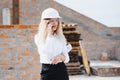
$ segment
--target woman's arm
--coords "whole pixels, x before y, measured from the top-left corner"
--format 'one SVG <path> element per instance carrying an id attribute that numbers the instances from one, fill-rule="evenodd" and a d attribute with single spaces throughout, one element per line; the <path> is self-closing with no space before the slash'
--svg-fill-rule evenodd
<path id="1" fill-rule="evenodd" d="M 72 48 L 71 44 L 65 45 L 67 44 L 64 44 L 63 49 L 63 53 L 62 53 L 65 57 L 65 61 L 63 62 L 68 63 L 70 59 L 69 58 L 69 53 L 68 55 L 69 52 Z"/>
<path id="2" fill-rule="evenodd" d="M 66 60 L 66 56 L 62 54 L 60 54 L 56 56 L 52 59 L 52 64 L 56 64 L 60 61 L 64 61 L 63 62 Z"/>
<path id="3" fill-rule="evenodd" d="M 60 61 L 62 61 L 66 63 L 68 63 L 70 59 L 69 58 L 69 54 L 68 53 L 72 48 L 73 47 L 69 44 L 67 45 L 63 45 L 63 49 L 62 54 L 58 55 L 57 56 L 53 58 L 52 63 L 52 64 L 56 64 Z"/>

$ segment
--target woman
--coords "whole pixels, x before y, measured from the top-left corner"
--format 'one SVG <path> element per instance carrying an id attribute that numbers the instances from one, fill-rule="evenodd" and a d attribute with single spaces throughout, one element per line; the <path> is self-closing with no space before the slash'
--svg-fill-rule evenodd
<path id="1" fill-rule="evenodd" d="M 41 80 L 69 80 L 68 74 L 67 71 L 65 64 L 69 62 L 69 57 L 68 53 L 72 48 L 70 44 L 68 45 L 65 44 L 67 43 L 64 35 L 63 34 L 62 27 L 59 21 L 60 17 L 58 12 L 57 10 L 52 8 L 47 8 L 49 9 L 45 9 L 42 13 L 41 20 L 39 27 L 38 33 L 35 36 L 35 42 L 37 46 L 39 54 L 40 54 L 40 63 L 42 63 Z"/>

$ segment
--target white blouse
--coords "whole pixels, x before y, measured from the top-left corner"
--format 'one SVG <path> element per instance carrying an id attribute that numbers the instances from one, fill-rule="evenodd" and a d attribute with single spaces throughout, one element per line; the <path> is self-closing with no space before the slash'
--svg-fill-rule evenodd
<path id="1" fill-rule="evenodd" d="M 68 53 L 72 48 L 72 46 L 70 44 L 66 45 L 67 44 L 63 43 L 58 39 L 56 34 L 52 35 L 54 36 L 48 37 L 50 36 L 47 37 L 44 45 L 39 44 L 39 42 L 40 38 L 36 35 L 35 36 L 35 42 L 37 46 L 39 55 L 40 55 L 40 63 L 51 64 L 52 63 L 52 59 L 56 56 L 60 54 L 61 54 L 65 55 L 66 59 L 64 62 L 67 63 L 69 62 L 69 57 Z M 58 61 L 61 62 L 63 61 Z"/>

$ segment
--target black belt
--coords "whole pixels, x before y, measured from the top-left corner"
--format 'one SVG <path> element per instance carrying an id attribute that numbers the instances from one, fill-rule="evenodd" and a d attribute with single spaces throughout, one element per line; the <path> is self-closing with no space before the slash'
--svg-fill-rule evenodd
<path id="1" fill-rule="evenodd" d="M 52 65 L 57 65 L 64 64 L 64 62 L 60 62 L 57 64 L 48 64 L 42 63 L 42 65 L 49 65 L 47 66 Z"/>

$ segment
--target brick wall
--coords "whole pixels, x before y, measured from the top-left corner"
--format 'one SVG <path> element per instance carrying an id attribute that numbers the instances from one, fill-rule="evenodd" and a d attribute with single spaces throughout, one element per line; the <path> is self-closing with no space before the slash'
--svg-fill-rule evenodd
<path id="1" fill-rule="evenodd" d="M 78 25 L 92 31 L 93 32 L 97 34 L 100 34 L 102 36 L 106 36 L 106 34 L 110 34 L 114 32 L 116 30 L 110 29 L 105 25 L 100 23 L 84 15 L 77 12 L 54 1 L 53 2 L 55 3 L 52 3 L 52 0 L 20 0 L 18 1 L 19 5 L 19 24 L 28 24 L 30 25 L 35 24 L 39 24 L 40 20 L 41 13 L 45 8 L 49 7 L 53 7 L 57 9 L 60 13 L 60 14 L 63 18 L 62 20 L 69 23 L 78 23 Z M 0 3 L 3 6 L 0 6 L 0 14 L 1 16 L 2 14 L 1 10 L 5 7 L 9 7 L 11 10 L 11 21 L 13 17 L 12 18 L 13 13 L 12 15 L 13 6 L 12 4 L 14 0 L 1 0 Z M 2 23 L 2 19 L 0 15 L 0 23 L 1 25 Z M 115 35 L 117 35 L 116 33 Z M 120 31 L 119 32 L 120 34 Z"/>
<path id="2" fill-rule="evenodd" d="M 38 54 L 36 46 L 34 42 L 34 35 L 36 34 L 38 26 L 36 25 L 0 25 L 0 79 L 3 80 L 39 80 L 40 76 L 40 70 L 41 66 L 39 60 L 39 54 Z M 119 52 L 120 48 L 119 43 L 120 45 L 120 40 L 116 40 L 114 38 L 113 40 L 106 38 L 104 38 L 89 31 L 85 30 L 83 29 L 85 28 L 78 27 L 78 29 L 81 33 L 81 38 L 83 39 L 85 50 L 86 48 L 88 58 L 93 60 L 97 60 L 101 58 L 101 56 L 102 52 L 106 51 L 108 54 L 108 58 L 111 59 L 120 59 L 119 56 L 120 58 Z"/>
<path id="3" fill-rule="evenodd" d="M 62 20 L 66 23 L 77 23 L 79 27 L 78 30 L 82 37 L 83 37 L 84 41 L 87 46 L 87 52 L 89 59 L 100 59 L 101 54 L 104 50 L 103 49 L 107 50 L 107 52 L 111 53 L 112 57 L 114 57 L 115 51 L 114 53 L 115 48 L 114 46 L 118 44 L 120 39 L 120 37 L 119 33 L 120 33 L 120 28 L 114 29 L 110 29 L 106 26 L 90 18 L 75 11 L 60 4 L 56 2 L 54 2 L 54 6 L 53 7 L 57 9 L 60 13 L 60 14 L 63 18 Z M 40 21 L 41 12 L 46 8 L 51 6 L 51 0 L 19 0 L 19 23 L 22 24 L 27 24 L 31 25 L 36 24 L 38 25 Z M 3 6 L 0 6 L 0 10 L 1 9 L 6 6 L 11 8 L 12 6 L 12 0 L 1 0 L 0 3 Z M 111 34 L 115 35 L 115 36 L 111 37 L 105 35 L 107 34 Z M 95 54 L 97 54 L 96 57 L 92 56 Z M 106 48 L 101 47 L 103 46 L 106 46 Z M 89 55 L 89 53 L 93 54 L 93 55 Z M 115 38 L 119 38 L 119 39 L 113 39 Z M 117 36 L 116 35 L 119 35 L 119 36 Z M 118 54 L 120 53 L 115 53 Z M 0 12 L 1 14 L 1 10 Z M 0 22 L 1 24 L 1 20 Z M 95 51 L 96 50 L 98 51 Z"/>
<path id="4" fill-rule="evenodd" d="M 119 35 L 120 33 L 120 27 L 112 27 L 108 28 L 110 29 L 112 35 Z"/>
<path id="5" fill-rule="evenodd" d="M 37 49 L 35 44 L 34 43 L 34 35 L 37 31 L 37 25 L 13 25 L 7 26 L 9 25 L 0 25 L 0 80 L 39 80 L 40 78 L 40 70 L 41 66 L 39 62 L 39 54 L 37 53 Z"/>
<path id="6" fill-rule="evenodd" d="M 83 40 L 87 53 L 88 58 L 93 60 L 97 60 L 101 59 L 101 57 L 103 52 L 107 52 L 108 54 L 108 59 L 118 59 L 118 57 L 120 57 L 118 49 L 120 49 L 118 46 L 119 44 L 120 46 L 120 40 L 107 38 L 101 36 L 93 33 L 93 32 L 83 29 L 85 28 L 79 27 L 78 26 L 78 30 L 81 34 L 81 37 Z"/>
<path id="7" fill-rule="evenodd" d="M 116 54 L 115 55 L 116 59 L 120 60 L 120 42 L 115 46 L 114 50 Z"/>
<path id="8" fill-rule="evenodd" d="M 19 1 L 20 7 L 20 14 L 19 12 L 20 16 L 20 24 L 39 24 L 40 20 L 41 13 L 45 8 L 50 7 L 50 1 L 52 0 L 21 0 Z"/>

